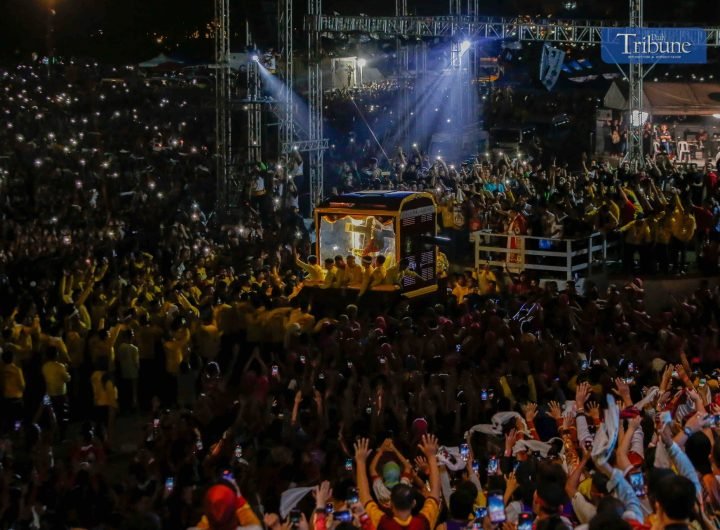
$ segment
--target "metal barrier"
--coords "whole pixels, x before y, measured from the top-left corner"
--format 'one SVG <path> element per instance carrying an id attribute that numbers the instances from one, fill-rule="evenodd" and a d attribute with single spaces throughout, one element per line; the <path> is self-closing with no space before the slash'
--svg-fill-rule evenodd
<path id="1" fill-rule="evenodd" d="M 506 266 L 512 272 L 520 272 L 524 270 L 533 270 L 552 273 L 556 277 L 558 272 L 563 274 L 566 281 L 573 279 L 582 272 L 584 276 L 591 276 L 594 265 L 598 264 L 604 268 L 610 257 L 615 258 L 612 251 L 619 246 L 619 238 L 608 239 L 607 235 L 597 232 L 585 237 L 568 239 L 549 239 L 541 237 L 477 231 L 470 234 L 470 240 L 475 244 L 475 267 L 479 268 L 486 264 L 493 266 Z M 503 261 L 498 260 L 498 255 L 504 255 Z"/>

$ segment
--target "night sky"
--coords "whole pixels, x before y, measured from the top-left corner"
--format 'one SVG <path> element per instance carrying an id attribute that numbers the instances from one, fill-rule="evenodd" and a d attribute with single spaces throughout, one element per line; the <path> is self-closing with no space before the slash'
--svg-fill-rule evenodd
<path id="1" fill-rule="evenodd" d="M 55 47 L 58 55 L 90 57 L 109 62 L 133 62 L 145 59 L 161 51 L 201 57 L 210 55 L 213 42 L 205 37 L 213 11 L 213 0 L 0 0 L 3 14 L 0 18 L 0 59 L 7 63 L 25 59 L 34 51 L 45 53 L 48 5 L 55 4 Z M 565 18 L 581 18 L 627 20 L 627 0 L 577 0 L 575 9 L 569 12 L 563 8 L 565 1 L 545 0 L 480 0 L 481 12 L 488 15 L 552 15 Z M 240 49 L 244 41 L 245 20 L 249 19 L 259 46 L 273 46 L 276 38 L 275 2 L 263 0 L 231 0 L 234 49 Z M 647 0 L 645 14 L 647 21 L 671 21 L 700 25 L 720 25 L 720 2 L 703 0 Z M 325 0 L 322 10 L 327 13 L 382 15 L 394 15 L 394 3 L 383 0 Z M 448 1 L 426 0 L 418 1 L 408 0 L 410 13 L 426 15 L 447 13 Z M 299 28 L 307 2 L 295 1 L 296 20 Z"/>

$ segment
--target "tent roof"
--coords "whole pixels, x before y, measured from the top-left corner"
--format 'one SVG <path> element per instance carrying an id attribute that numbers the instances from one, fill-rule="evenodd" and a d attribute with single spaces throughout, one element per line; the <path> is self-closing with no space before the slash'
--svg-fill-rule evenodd
<path id="1" fill-rule="evenodd" d="M 138 66 L 142 68 L 151 68 L 159 66 L 165 64 L 169 63 L 184 64 L 184 62 L 180 60 L 172 58 L 162 53 L 157 56 L 151 59 L 141 63 L 140 62 Z"/>
<path id="2" fill-rule="evenodd" d="M 711 115 L 720 113 L 720 83 L 684 83 L 648 82 L 643 85 L 643 105 L 645 110 L 656 115 L 693 115 L 698 116 Z M 617 82 L 612 84 L 605 96 L 604 103 L 606 107 L 621 110 L 628 110 L 627 84 L 621 85 Z"/>

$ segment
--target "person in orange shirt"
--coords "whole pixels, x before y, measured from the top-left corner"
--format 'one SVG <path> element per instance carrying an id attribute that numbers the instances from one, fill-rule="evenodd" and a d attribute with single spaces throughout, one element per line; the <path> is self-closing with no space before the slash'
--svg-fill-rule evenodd
<path id="1" fill-rule="evenodd" d="M 23 415 L 23 399 L 25 388 L 25 381 L 22 368 L 15 364 L 13 351 L 5 349 L 2 353 L 0 369 L 2 392 L 2 407 L 0 410 L 0 428 L 5 433 L 12 425 L 14 429 L 19 423 Z"/>

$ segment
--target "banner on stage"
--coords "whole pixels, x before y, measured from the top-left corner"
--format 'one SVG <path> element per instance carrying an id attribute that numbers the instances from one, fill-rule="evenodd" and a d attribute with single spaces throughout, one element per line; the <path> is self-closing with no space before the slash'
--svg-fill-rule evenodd
<path id="1" fill-rule="evenodd" d="M 697 28 L 603 28 L 602 33 L 602 41 L 601 51 L 603 61 L 607 63 L 627 64 L 638 62 L 650 64 L 705 64 L 707 60 L 707 38 L 704 30 Z"/>

